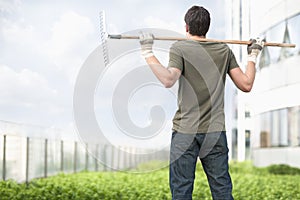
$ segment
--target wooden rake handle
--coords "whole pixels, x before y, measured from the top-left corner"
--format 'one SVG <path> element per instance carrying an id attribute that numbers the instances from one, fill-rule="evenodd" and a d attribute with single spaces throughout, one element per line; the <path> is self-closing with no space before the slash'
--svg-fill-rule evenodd
<path id="1" fill-rule="evenodd" d="M 199 41 L 208 42 L 216 42 L 232 44 L 248 45 L 252 43 L 250 41 L 234 40 L 220 40 L 216 39 L 200 38 L 195 40 Z M 277 43 L 266 42 L 265 41 L 264 46 L 281 47 L 294 48 L 297 46 L 295 44 L 283 43 Z M 108 38 L 111 39 L 139 39 L 139 37 L 138 36 L 124 35 L 108 35 Z M 187 40 L 187 38 L 175 37 L 154 37 L 155 40 L 167 40 L 174 41 Z"/>

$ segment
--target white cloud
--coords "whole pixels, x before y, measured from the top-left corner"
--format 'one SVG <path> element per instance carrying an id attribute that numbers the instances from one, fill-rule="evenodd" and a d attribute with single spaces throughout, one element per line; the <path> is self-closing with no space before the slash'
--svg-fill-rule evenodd
<path id="1" fill-rule="evenodd" d="M 170 30 L 175 31 L 179 33 L 184 33 L 184 27 L 179 27 L 177 23 L 170 21 L 166 21 L 159 19 L 161 18 L 150 16 L 149 16 L 144 19 L 144 23 L 146 27 L 154 28 L 158 28 Z"/>
<path id="2" fill-rule="evenodd" d="M 54 100 L 57 96 L 57 91 L 50 88 L 46 79 L 39 74 L 28 69 L 22 69 L 21 71 L 17 72 L 8 67 L 4 65 L 0 65 L 0 104 L 18 104 L 28 106 L 33 106 L 39 104 L 43 102 L 48 102 Z"/>
<path id="3" fill-rule="evenodd" d="M 52 36 L 51 40 L 49 44 L 50 49 L 49 50 L 50 55 L 56 56 L 60 56 L 66 53 L 71 53 L 72 49 L 78 47 L 79 44 L 83 44 L 88 36 L 94 32 L 94 27 L 92 23 L 89 18 L 82 16 L 78 14 L 73 11 L 68 11 L 61 16 L 60 20 L 55 23 L 52 28 Z"/>
<path id="4" fill-rule="evenodd" d="M 31 25 L 26 25 L 21 23 L 23 22 L 16 22 L 10 21 L 6 19 L 2 19 L 1 22 L 2 26 L 1 29 L 0 29 L 4 39 L 6 42 L 13 43 L 18 45 L 22 45 L 31 44 L 32 47 L 32 45 L 36 39 L 35 31 L 33 26 Z"/>
<path id="5" fill-rule="evenodd" d="M 25 48 L 26 49 L 39 46 L 37 41 L 38 39 L 38 30 L 32 24 L 27 22 L 24 18 L 24 15 L 21 14 L 22 5 L 21 1 L 17 0 L 11 0 L 13 1 L 5 0 L 0 0 L 0 14 L 2 14 L 0 20 L 0 38 L 10 46 L 21 48 Z"/>
<path id="6" fill-rule="evenodd" d="M 19 9 L 20 5 L 21 5 L 21 1 L 19 0 L 1 0 L 0 3 L 0 14 L 1 12 L 6 13 L 11 13 L 16 10 Z"/>
<path id="7" fill-rule="evenodd" d="M 39 20 L 33 21 L 29 19 L 34 16 L 34 13 L 24 15 L 19 13 L 14 13 L 14 17 L 6 15 L 0 19 L 0 41 L 4 43 L 1 48 L 5 50 L 5 54 L 0 55 L 2 61 L 0 64 L 0 107 L 2 111 L 0 114 L 0 119 L 29 123 L 59 126 L 71 120 L 72 96 L 72 84 L 75 80 L 77 72 L 90 50 L 91 44 L 94 46 L 95 42 L 91 42 L 93 38 L 94 26 L 89 18 L 80 15 L 71 10 L 61 15 L 56 22 L 51 20 L 43 22 Z M 46 26 L 42 25 L 45 23 L 49 24 Z"/>
<path id="8" fill-rule="evenodd" d="M 67 11 L 60 17 L 59 21 L 54 23 L 51 30 L 52 34 L 45 48 L 46 53 L 49 57 L 51 61 L 60 72 L 64 73 L 67 77 L 70 83 L 73 84 L 79 69 L 87 55 L 87 47 L 94 43 L 88 38 L 93 36 L 95 29 L 93 24 L 88 17 L 82 16 L 73 11 Z"/>
<path id="9" fill-rule="evenodd" d="M 71 107 L 68 103 L 64 93 L 66 91 L 59 91 L 52 88 L 48 80 L 40 74 L 29 69 L 24 69 L 17 71 L 5 65 L 0 65 L 0 108 L 2 112 L 0 114 L 0 119 L 11 121 L 45 126 L 62 127 L 71 120 Z"/>

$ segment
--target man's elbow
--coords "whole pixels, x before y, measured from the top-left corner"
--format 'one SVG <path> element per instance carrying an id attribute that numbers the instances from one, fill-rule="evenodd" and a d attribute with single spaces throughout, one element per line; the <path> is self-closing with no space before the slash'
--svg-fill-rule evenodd
<path id="1" fill-rule="evenodd" d="M 240 90 L 247 93 L 251 92 L 252 88 L 253 85 L 251 84 L 246 84 L 248 85 L 244 85 L 244 86 L 239 88 Z"/>
<path id="2" fill-rule="evenodd" d="M 166 82 L 162 84 L 165 86 L 163 87 L 167 88 L 171 88 L 174 84 L 173 82 Z"/>
<path id="3" fill-rule="evenodd" d="M 174 85 L 176 81 L 175 81 L 171 79 L 168 79 L 162 82 L 165 88 L 170 88 Z"/>

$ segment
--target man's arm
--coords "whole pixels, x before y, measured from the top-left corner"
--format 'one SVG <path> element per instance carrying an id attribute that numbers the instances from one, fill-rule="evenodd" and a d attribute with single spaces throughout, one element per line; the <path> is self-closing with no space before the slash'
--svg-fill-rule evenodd
<path id="1" fill-rule="evenodd" d="M 264 41 L 263 41 L 258 38 L 259 39 L 253 40 L 251 40 L 252 43 L 247 47 L 248 53 L 248 61 L 245 73 L 239 68 L 240 67 L 234 68 L 229 71 L 229 75 L 237 87 L 241 90 L 245 92 L 250 92 L 252 88 L 255 79 L 256 69 L 255 65 L 256 63 L 257 57 L 262 49 L 264 44 Z"/>
<path id="2" fill-rule="evenodd" d="M 181 70 L 177 68 L 171 67 L 167 67 L 169 68 L 164 67 L 155 56 L 150 56 L 152 57 L 145 58 L 147 63 L 150 67 L 152 71 L 154 74 L 165 87 L 168 88 L 172 87 L 179 78 L 181 74 Z"/>
<path id="3" fill-rule="evenodd" d="M 154 55 L 152 50 L 153 40 L 153 35 L 149 33 L 141 33 L 140 36 L 140 41 L 142 53 L 142 55 L 145 59 L 147 63 L 150 67 L 151 69 L 154 74 L 165 87 L 168 88 L 172 87 L 179 78 L 181 74 L 181 70 L 177 68 L 169 67 L 168 68 L 164 67 Z"/>
<path id="4" fill-rule="evenodd" d="M 234 83 L 238 88 L 244 92 L 250 92 L 252 88 L 254 81 L 256 72 L 255 63 L 251 61 L 248 61 L 247 67 L 245 73 L 242 71 L 240 67 L 238 67 L 234 68 L 229 71 L 229 75 Z"/>

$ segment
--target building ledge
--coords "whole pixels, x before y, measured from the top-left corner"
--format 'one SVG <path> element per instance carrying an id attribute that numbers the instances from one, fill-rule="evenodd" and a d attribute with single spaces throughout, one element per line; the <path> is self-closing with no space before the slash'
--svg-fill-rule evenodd
<path id="1" fill-rule="evenodd" d="M 299 158 L 300 152 L 300 147 L 273 147 L 271 148 L 257 148 L 252 150 L 253 162 L 254 165 L 258 167 L 264 167 L 275 164 L 286 164 L 291 166 L 300 168 L 300 156 Z"/>

